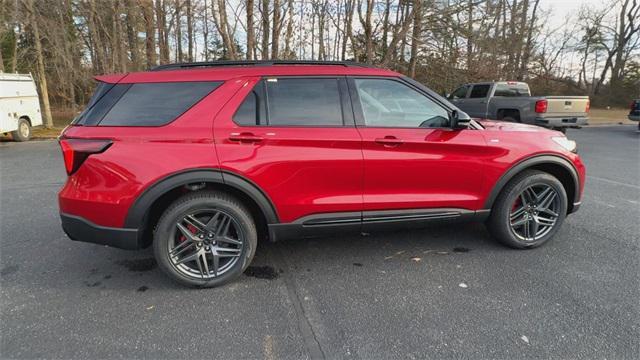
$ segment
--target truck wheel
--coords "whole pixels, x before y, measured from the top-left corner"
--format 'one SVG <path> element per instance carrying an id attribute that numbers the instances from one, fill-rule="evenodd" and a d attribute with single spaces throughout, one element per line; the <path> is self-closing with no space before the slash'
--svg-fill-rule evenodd
<path id="1" fill-rule="evenodd" d="M 513 123 L 519 122 L 518 120 L 513 117 L 509 116 L 507 116 L 501 119 L 502 121 L 511 122 L 515 122 Z"/>
<path id="2" fill-rule="evenodd" d="M 255 223 L 249 211 L 239 201 L 225 193 L 214 191 L 201 191 L 182 196 L 167 209 L 159 220 L 154 233 L 153 247 L 156 260 L 163 271 L 175 280 L 184 285 L 199 287 L 215 287 L 229 282 L 240 276 L 252 260 L 257 246 L 257 232 Z"/>
<path id="3" fill-rule="evenodd" d="M 11 132 L 13 140 L 17 142 L 22 142 L 27 141 L 30 139 L 31 135 L 31 127 L 28 121 L 29 120 L 23 119 L 25 118 L 20 118 L 18 122 L 18 127 L 16 131 Z"/>
<path id="4" fill-rule="evenodd" d="M 534 170 L 527 170 L 518 175 L 507 184 L 496 199 L 487 223 L 488 230 L 498 241 L 507 246 L 514 248 L 522 249 L 538 247 L 552 238 L 560 228 L 565 218 L 568 204 L 566 192 L 561 182 L 553 176 L 545 172 Z"/>

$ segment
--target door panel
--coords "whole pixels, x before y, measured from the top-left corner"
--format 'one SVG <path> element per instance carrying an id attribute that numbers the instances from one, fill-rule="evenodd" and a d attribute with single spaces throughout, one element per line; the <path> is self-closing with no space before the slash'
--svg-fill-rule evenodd
<path id="1" fill-rule="evenodd" d="M 474 118 L 486 118 L 490 91 L 492 86 L 488 84 L 477 84 L 472 87 L 467 99 L 466 97 L 461 104 L 461 108 L 470 116 Z"/>
<path id="2" fill-rule="evenodd" d="M 403 87 L 389 83 L 359 83 L 357 79 L 349 79 L 351 95 L 354 100 L 354 112 L 363 141 L 364 169 L 364 210 L 418 209 L 423 208 L 458 208 L 474 210 L 480 208 L 483 168 L 483 154 L 486 150 L 486 143 L 481 133 L 475 130 L 452 130 L 441 123 L 430 120 L 447 116 L 447 110 L 424 94 L 402 82 Z M 391 112 L 388 104 L 402 104 Z M 382 105 L 377 112 L 371 111 L 378 103 Z M 394 81 L 387 79 L 377 79 L 381 81 Z M 422 127 L 426 124 L 436 128 Z M 422 116 L 414 115 L 422 111 Z M 430 121 L 421 122 L 422 118 Z"/>
<path id="3" fill-rule="evenodd" d="M 246 78 L 244 87 L 230 100 L 216 117 L 214 125 L 214 136 L 220 165 L 223 169 L 242 175 L 255 183 L 265 192 L 275 205 L 281 223 L 287 223 L 312 214 L 339 212 L 360 212 L 362 208 L 362 190 L 363 158 L 361 147 L 361 138 L 353 123 L 353 118 L 347 115 L 351 112 L 350 105 L 345 99 L 340 107 L 344 110 L 345 120 L 351 126 L 340 126 L 250 125 L 240 126 L 233 122 L 234 114 L 245 98 L 249 95 L 256 84 L 268 87 L 268 82 L 260 82 L 260 78 Z M 346 84 L 344 79 L 338 79 L 341 91 L 346 94 Z M 287 123 L 295 122 L 295 118 L 287 117 Z"/>
<path id="4" fill-rule="evenodd" d="M 471 209 L 480 208 L 482 172 L 482 153 L 486 147 L 480 132 L 473 130 L 379 128 L 359 128 L 363 141 L 363 152 L 365 160 L 364 177 L 364 210 L 427 208 L 445 207 Z M 392 137 L 402 142 L 397 145 L 382 144 L 376 139 L 382 139 Z"/>

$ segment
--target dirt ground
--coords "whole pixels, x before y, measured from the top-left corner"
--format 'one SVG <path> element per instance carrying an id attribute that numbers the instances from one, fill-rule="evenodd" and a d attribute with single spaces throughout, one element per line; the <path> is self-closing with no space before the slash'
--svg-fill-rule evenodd
<path id="1" fill-rule="evenodd" d="M 632 124 L 637 123 L 629 120 L 628 120 L 627 116 L 629 112 L 629 109 L 623 108 L 601 109 L 597 109 L 591 108 L 589 115 L 589 125 L 612 124 Z"/>

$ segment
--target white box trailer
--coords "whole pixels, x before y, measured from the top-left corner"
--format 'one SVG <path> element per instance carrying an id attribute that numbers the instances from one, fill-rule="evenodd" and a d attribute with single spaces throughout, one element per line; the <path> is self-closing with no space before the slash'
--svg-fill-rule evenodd
<path id="1" fill-rule="evenodd" d="M 38 94 L 36 88 L 35 82 L 30 74 L 20 74 L 0 73 L 0 133 L 11 133 L 14 141 L 27 141 L 31 136 L 31 128 L 42 125 L 42 119 Z"/>

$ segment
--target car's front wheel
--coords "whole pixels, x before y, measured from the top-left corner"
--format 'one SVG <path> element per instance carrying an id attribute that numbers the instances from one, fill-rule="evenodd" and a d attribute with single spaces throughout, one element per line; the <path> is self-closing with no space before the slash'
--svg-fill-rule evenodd
<path id="1" fill-rule="evenodd" d="M 185 195 L 177 200 L 167 209 L 158 222 L 154 234 L 154 253 L 160 268 L 172 278 L 185 285 L 203 287 L 212 287 L 221 285 L 231 281 L 241 275 L 251 261 L 255 253 L 257 242 L 257 233 L 255 224 L 249 211 L 239 201 L 225 193 L 212 191 L 202 191 Z"/>
<path id="2" fill-rule="evenodd" d="M 568 203 L 566 192 L 561 182 L 553 176 L 545 172 L 534 170 L 528 170 L 518 175 L 507 184 L 497 198 L 492 209 L 491 215 L 487 222 L 490 233 L 500 242 L 510 247 L 522 249 L 540 246 L 552 238 L 560 228 L 566 216 Z"/>

